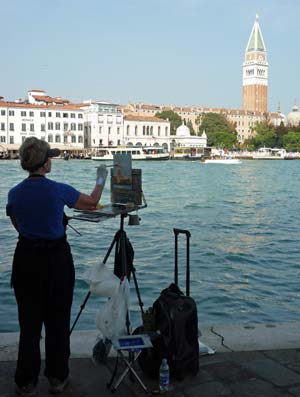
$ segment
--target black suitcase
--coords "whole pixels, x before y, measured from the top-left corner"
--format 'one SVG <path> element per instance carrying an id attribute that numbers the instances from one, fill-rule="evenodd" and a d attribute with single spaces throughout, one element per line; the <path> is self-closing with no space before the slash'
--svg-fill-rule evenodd
<path id="1" fill-rule="evenodd" d="M 197 314 L 197 307 L 195 301 L 189 296 L 190 292 L 189 242 L 191 235 L 189 231 L 180 229 L 174 229 L 175 239 L 175 258 L 174 281 L 170 286 L 162 291 L 159 298 L 153 303 L 153 320 L 155 333 L 151 333 L 153 348 L 142 352 L 139 361 L 141 369 L 150 376 L 154 378 L 158 376 L 159 368 L 162 358 L 167 358 L 171 374 L 178 380 L 182 380 L 187 373 L 196 374 L 199 369 L 198 317 Z M 186 296 L 182 293 L 178 286 L 178 234 L 185 233 L 187 242 L 186 273 Z"/>

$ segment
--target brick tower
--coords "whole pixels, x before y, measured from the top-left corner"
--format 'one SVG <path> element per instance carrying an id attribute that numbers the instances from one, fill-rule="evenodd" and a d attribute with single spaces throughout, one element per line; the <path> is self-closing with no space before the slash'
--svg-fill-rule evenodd
<path id="1" fill-rule="evenodd" d="M 245 53 L 245 61 L 243 64 L 243 110 L 267 112 L 268 77 L 268 66 L 266 49 L 258 21 L 258 15 L 256 15 L 256 19 L 253 26 L 248 42 Z"/>

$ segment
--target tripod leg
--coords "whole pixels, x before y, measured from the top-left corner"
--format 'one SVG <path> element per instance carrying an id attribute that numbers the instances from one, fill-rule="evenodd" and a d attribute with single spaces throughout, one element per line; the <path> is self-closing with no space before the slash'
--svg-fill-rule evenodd
<path id="1" fill-rule="evenodd" d="M 79 318 L 91 294 L 91 292 L 89 291 L 84 300 L 84 301 L 80 307 L 80 310 L 71 328 L 70 332 L 70 336 Z M 106 262 L 114 246 L 117 241 L 118 235 L 119 232 L 117 232 L 114 237 L 113 241 L 112 241 L 110 246 L 103 261 L 103 263 L 107 263 Z"/>
<path id="2" fill-rule="evenodd" d="M 132 272 L 133 277 L 136 291 L 140 308 L 141 309 L 141 313 L 144 314 L 143 306 L 144 306 L 143 302 L 142 301 L 138 285 L 136 275 L 136 271 L 134 267 L 132 266 L 131 272 Z"/>
<path id="3" fill-rule="evenodd" d="M 91 292 L 89 291 L 85 298 L 85 299 L 80 308 L 80 310 L 72 326 L 70 332 L 70 336 L 72 332 L 82 312 L 90 296 Z"/>
<path id="4" fill-rule="evenodd" d="M 114 237 L 113 241 L 112 241 L 110 246 L 103 260 L 103 263 L 107 263 L 106 262 L 114 246 L 117 241 L 117 236 L 119 232 L 117 232 Z"/>

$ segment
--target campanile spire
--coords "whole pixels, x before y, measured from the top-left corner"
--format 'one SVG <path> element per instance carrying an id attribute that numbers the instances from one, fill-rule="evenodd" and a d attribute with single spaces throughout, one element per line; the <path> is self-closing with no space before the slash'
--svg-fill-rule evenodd
<path id="1" fill-rule="evenodd" d="M 243 109 L 253 111 L 267 112 L 268 75 L 268 66 L 266 49 L 259 24 L 259 17 L 256 13 L 256 18 L 248 41 L 245 53 L 245 61 L 243 64 Z"/>

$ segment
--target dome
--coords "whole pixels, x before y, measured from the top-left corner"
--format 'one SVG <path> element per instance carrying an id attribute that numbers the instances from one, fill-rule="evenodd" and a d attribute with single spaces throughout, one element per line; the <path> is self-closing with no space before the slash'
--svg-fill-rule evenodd
<path id="1" fill-rule="evenodd" d="M 176 136 L 179 137 L 190 137 L 190 129 L 185 125 L 183 124 L 177 128 L 176 131 Z"/>
<path id="2" fill-rule="evenodd" d="M 298 106 L 295 104 L 292 109 L 292 112 L 289 113 L 287 117 L 287 124 L 291 126 L 298 126 L 300 122 L 300 114 Z"/>

